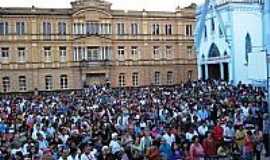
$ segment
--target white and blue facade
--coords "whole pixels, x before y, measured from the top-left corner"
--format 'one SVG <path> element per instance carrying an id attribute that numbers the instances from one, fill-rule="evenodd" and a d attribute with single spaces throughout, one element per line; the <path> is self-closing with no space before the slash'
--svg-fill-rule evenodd
<path id="1" fill-rule="evenodd" d="M 197 55 L 198 73 L 198 77 L 201 79 L 222 79 L 233 83 L 237 83 L 240 81 L 244 83 L 253 83 L 266 80 L 266 52 L 270 50 L 270 4 L 269 0 L 243 0 L 206 0 L 204 4 L 197 9 L 197 21 L 195 43 Z"/>

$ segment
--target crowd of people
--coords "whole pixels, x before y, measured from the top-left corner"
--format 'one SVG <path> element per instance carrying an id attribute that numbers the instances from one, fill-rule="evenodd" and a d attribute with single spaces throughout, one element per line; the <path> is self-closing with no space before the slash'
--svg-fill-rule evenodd
<path id="1" fill-rule="evenodd" d="M 0 160 L 38 160 L 42 159 L 47 160 L 197 160 L 214 158 L 242 160 L 262 159 L 261 155 L 268 157 L 270 153 L 269 148 L 270 118 L 267 109 L 267 103 L 265 93 L 263 89 L 249 85 L 239 84 L 235 86 L 222 81 L 195 81 L 169 87 L 154 86 L 135 88 L 117 88 L 113 89 L 108 86 L 92 86 L 80 91 L 76 91 L 69 93 L 56 93 L 22 96 L 1 95 L 0 100 Z"/>

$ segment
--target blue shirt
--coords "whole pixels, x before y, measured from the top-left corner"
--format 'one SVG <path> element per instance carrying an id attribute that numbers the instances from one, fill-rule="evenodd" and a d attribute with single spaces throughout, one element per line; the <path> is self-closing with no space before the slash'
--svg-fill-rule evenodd
<path id="1" fill-rule="evenodd" d="M 171 146 L 167 143 L 165 143 L 160 146 L 160 151 L 161 155 L 165 156 L 166 160 L 168 160 L 172 159 L 173 155 L 171 148 Z"/>
<path id="2" fill-rule="evenodd" d="M 209 115 L 208 116 L 208 112 L 204 109 L 203 110 L 199 110 L 197 114 L 200 119 L 203 120 L 207 119 Z"/>

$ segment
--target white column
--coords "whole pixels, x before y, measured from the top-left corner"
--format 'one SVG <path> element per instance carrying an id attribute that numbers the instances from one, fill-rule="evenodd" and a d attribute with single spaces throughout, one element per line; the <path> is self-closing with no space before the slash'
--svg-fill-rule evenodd
<path id="1" fill-rule="evenodd" d="M 208 64 L 205 64 L 205 79 L 208 79 L 209 78 L 208 71 Z"/>
<path id="2" fill-rule="evenodd" d="M 197 65 L 198 75 L 197 74 L 198 78 L 198 79 L 202 79 L 202 64 L 198 63 L 200 65 Z"/>
<path id="3" fill-rule="evenodd" d="M 220 76 L 221 80 L 224 80 L 224 67 L 223 63 L 218 64 L 220 65 L 220 75 L 221 77 Z"/>

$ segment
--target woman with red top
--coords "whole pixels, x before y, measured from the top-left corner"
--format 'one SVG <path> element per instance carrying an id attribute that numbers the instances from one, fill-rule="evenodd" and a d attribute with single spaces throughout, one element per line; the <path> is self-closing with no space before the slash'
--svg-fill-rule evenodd
<path id="1" fill-rule="evenodd" d="M 213 137 L 215 141 L 220 142 L 223 140 L 223 129 L 220 124 L 219 122 L 214 128 L 213 131 Z"/>
<path id="2" fill-rule="evenodd" d="M 251 131 L 248 131 L 244 140 L 244 152 L 243 150 L 244 154 L 243 155 L 245 160 L 252 160 L 253 158 L 254 147 L 253 136 Z"/>
<path id="3" fill-rule="evenodd" d="M 211 133 L 209 132 L 207 135 L 207 139 L 206 137 L 203 141 L 203 147 L 206 155 L 209 156 L 213 156 L 217 154 L 217 146 L 215 140 L 213 138 Z"/>
<path id="4" fill-rule="evenodd" d="M 199 160 L 199 159 L 204 157 L 204 150 L 202 146 L 199 142 L 199 139 L 196 135 L 194 138 L 193 136 L 193 142 L 190 147 L 190 160 Z"/>

